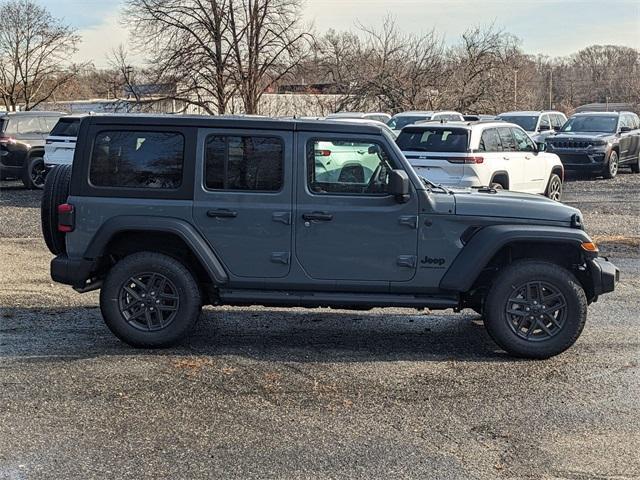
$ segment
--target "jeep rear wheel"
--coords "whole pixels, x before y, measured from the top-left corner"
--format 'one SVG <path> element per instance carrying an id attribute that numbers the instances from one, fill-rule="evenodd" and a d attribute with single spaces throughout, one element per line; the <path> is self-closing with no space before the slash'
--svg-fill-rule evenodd
<path id="1" fill-rule="evenodd" d="M 199 287 L 192 273 L 179 261 L 166 255 L 153 252 L 139 252 L 128 256 L 118 262 L 109 272 L 103 284 L 100 296 L 101 311 L 106 324 L 113 333 L 124 342 L 136 347 L 156 348 L 170 346 L 178 342 L 191 330 L 199 315 L 201 307 L 201 299 Z"/>
<path id="2" fill-rule="evenodd" d="M 65 234 L 58 231 L 58 206 L 66 202 L 69 194 L 69 190 L 71 175 L 71 166 L 63 165 L 52 169 L 47 176 L 44 187 L 41 200 L 41 226 L 44 239 L 47 246 L 55 256 L 66 253 Z"/>
<path id="3" fill-rule="evenodd" d="M 543 359 L 559 354 L 574 344 L 584 328 L 587 312 L 587 300 L 581 285 L 569 271 L 557 265 L 542 261 L 526 260 L 515 262 L 504 269 L 497 278 L 488 294 L 484 312 L 487 331 L 500 347 L 512 355 L 527 358 Z"/>

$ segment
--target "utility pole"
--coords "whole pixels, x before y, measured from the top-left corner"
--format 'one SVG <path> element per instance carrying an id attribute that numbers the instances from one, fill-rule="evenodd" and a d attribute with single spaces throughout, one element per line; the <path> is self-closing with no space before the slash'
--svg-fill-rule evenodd
<path id="1" fill-rule="evenodd" d="M 518 69 L 514 69 L 514 110 L 517 110 L 517 79 Z"/>
<path id="2" fill-rule="evenodd" d="M 550 70 L 549 83 L 549 107 L 550 111 L 553 107 L 552 108 L 553 98 L 553 90 L 552 92 L 553 84 L 553 68 L 552 66 Z"/>

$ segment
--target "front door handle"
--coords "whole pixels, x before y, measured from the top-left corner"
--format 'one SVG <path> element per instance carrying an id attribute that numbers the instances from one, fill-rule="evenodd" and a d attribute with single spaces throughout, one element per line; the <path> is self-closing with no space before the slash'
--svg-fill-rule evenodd
<path id="1" fill-rule="evenodd" d="M 510 158 L 511 157 L 505 156 L 503 156 L 503 160 L 509 160 Z"/>
<path id="2" fill-rule="evenodd" d="M 311 213 L 304 213 L 302 216 L 303 220 L 307 222 L 310 221 L 330 221 L 333 219 L 333 215 L 329 213 L 325 212 L 313 212 Z"/>
<path id="3" fill-rule="evenodd" d="M 207 212 L 207 216 L 211 218 L 232 218 L 237 217 L 237 213 L 238 212 L 227 209 L 217 209 L 213 210 L 208 210 Z"/>

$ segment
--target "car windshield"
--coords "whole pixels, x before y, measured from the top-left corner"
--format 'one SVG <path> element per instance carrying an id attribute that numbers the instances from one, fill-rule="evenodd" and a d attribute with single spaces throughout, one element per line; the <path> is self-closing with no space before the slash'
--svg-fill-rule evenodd
<path id="1" fill-rule="evenodd" d="M 61 118 L 50 133 L 51 137 L 52 136 L 77 137 L 80 124 L 80 118 Z"/>
<path id="2" fill-rule="evenodd" d="M 464 152 L 468 150 L 469 139 L 468 131 L 464 129 L 431 128 L 433 129 L 410 129 L 402 131 L 396 141 L 399 147 L 403 151 L 447 152 Z"/>
<path id="3" fill-rule="evenodd" d="M 578 116 L 570 118 L 563 126 L 561 129 L 562 132 L 590 132 L 615 133 L 617 128 L 618 118 L 617 116 L 610 116 L 595 115 L 591 116 Z"/>
<path id="4" fill-rule="evenodd" d="M 393 117 L 386 123 L 390 128 L 394 130 L 399 130 L 408 125 L 414 124 L 416 122 L 426 120 L 430 120 L 432 116 L 426 115 L 403 115 L 401 116 Z"/>
<path id="5" fill-rule="evenodd" d="M 516 124 L 525 130 L 531 132 L 535 131 L 539 116 L 535 115 L 524 115 L 502 116 L 502 115 L 497 118 L 503 121 Z"/>

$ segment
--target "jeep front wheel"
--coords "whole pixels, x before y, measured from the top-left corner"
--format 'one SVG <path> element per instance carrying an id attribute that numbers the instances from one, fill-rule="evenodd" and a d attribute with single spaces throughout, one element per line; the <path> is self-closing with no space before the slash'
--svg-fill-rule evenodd
<path id="1" fill-rule="evenodd" d="M 188 334 L 199 316 L 201 307 L 201 299 L 199 287 L 191 272 L 179 261 L 166 255 L 153 252 L 140 252 L 128 256 L 118 262 L 109 272 L 103 284 L 100 295 L 100 304 L 103 317 L 110 330 L 124 342 L 136 347 L 153 348 L 171 346 Z"/>
<path id="2" fill-rule="evenodd" d="M 494 282 L 488 294 L 484 310 L 486 329 L 497 344 L 510 354 L 519 357 L 539 359 L 549 358 L 564 351 L 574 344 L 584 328 L 587 314 L 587 301 L 582 286 L 569 271 L 557 265 L 542 261 L 525 260 L 516 262 L 505 268 Z"/>

